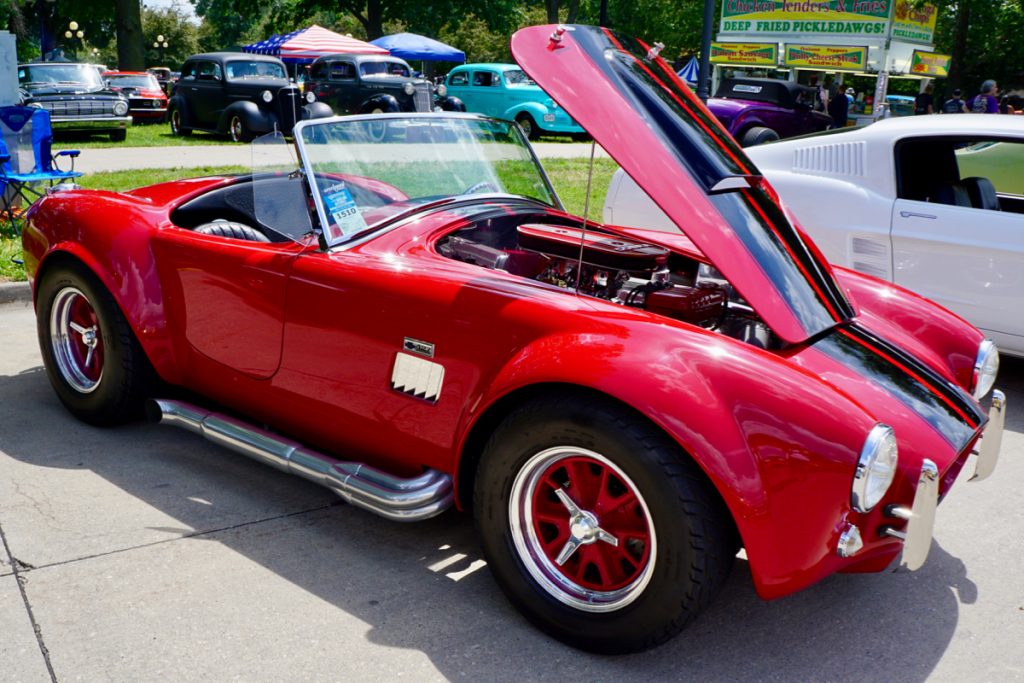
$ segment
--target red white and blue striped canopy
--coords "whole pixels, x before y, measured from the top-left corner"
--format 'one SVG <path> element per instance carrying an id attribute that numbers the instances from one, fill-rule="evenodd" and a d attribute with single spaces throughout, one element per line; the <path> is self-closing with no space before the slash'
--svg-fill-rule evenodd
<path id="1" fill-rule="evenodd" d="M 312 26 L 285 34 L 276 34 L 267 39 L 242 47 L 245 52 L 277 56 L 288 62 L 306 62 L 326 54 L 344 53 L 367 54 L 388 54 L 388 50 L 357 39 L 339 34 L 317 25 Z"/>

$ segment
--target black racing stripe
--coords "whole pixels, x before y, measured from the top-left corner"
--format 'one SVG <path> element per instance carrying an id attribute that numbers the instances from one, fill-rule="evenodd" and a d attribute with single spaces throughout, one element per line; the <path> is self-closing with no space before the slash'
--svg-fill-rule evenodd
<path id="1" fill-rule="evenodd" d="M 861 336 L 862 332 L 846 329 L 853 333 L 849 336 L 836 332 L 828 335 L 814 344 L 814 348 L 853 370 L 882 388 L 918 415 L 928 424 L 959 454 L 971 443 L 977 431 L 977 425 L 965 419 L 927 384 L 915 379 L 911 374 L 876 351 L 875 348 L 884 349 L 884 353 L 904 364 L 907 354 L 890 355 L 891 345 L 876 345 Z M 934 375 L 914 359 L 907 366 L 930 382 Z M 976 409 L 965 415 L 977 414 Z"/>
<path id="2" fill-rule="evenodd" d="M 780 239 L 784 241 L 791 251 L 818 285 L 823 296 L 827 297 L 840 319 L 849 320 L 857 314 L 836 280 L 829 273 L 828 267 L 818 259 L 786 217 L 780 206 L 769 197 L 763 189 L 759 188 L 746 193 L 750 200 L 756 203 L 772 223 Z"/>
<path id="3" fill-rule="evenodd" d="M 885 353 L 912 370 L 917 375 L 924 378 L 932 391 L 944 398 L 945 402 L 953 405 L 975 429 L 987 421 L 987 415 L 965 390 L 944 378 L 928 366 L 893 344 L 858 325 L 854 324 L 846 331 L 867 343 L 881 349 Z"/>

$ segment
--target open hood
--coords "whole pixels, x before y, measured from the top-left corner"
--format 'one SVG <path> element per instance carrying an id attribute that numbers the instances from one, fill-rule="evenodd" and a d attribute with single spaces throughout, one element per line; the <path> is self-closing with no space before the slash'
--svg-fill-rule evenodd
<path id="1" fill-rule="evenodd" d="M 581 124 L 725 276 L 779 337 L 790 343 L 799 343 L 856 315 L 819 252 L 789 223 L 772 189 L 730 135 L 657 54 L 642 42 L 597 26 L 548 26 L 523 28 L 512 37 L 513 56 L 528 75 Z"/>

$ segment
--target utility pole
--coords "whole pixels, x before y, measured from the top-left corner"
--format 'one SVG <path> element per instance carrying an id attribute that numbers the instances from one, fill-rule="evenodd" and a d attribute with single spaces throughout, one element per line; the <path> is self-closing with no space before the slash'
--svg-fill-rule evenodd
<path id="1" fill-rule="evenodd" d="M 703 21 L 703 31 L 700 55 L 699 71 L 697 89 L 697 95 L 701 100 L 706 102 L 709 96 L 708 83 L 711 71 L 710 58 L 715 4 L 714 0 L 705 0 L 705 5 Z"/>

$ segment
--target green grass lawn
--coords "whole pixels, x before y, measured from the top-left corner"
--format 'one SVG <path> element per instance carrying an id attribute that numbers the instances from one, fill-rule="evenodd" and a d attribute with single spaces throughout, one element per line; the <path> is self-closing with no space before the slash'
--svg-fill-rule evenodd
<path id="1" fill-rule="evenodd" d="M 85 188 L 123 191 L 147 185 L 183 178 L 230 173 L 245 173 L 249 169 L 239 166 L 210 166 L 200 168 L 178 169 L 154 169 L 111 172 L 90 174 L 79 179 L 79 183 Z M 589 159 L 551 159 L 544 163 L 550 180 L 568 212 L 579 215 L 584 211 Z M 20 240 L 11 232 L 5 222 L 0 227 L 0 282 L 25 280 L 23 268 L 12 261 L 12 257 L 20 257 Z M 600 221 L 602 208 L 608 185 L 617 165 L 607 158 L 595 159 L 589 219 Z"/>
<path id="2" fill-rule="evenodd" d="M 232 142 L 226 137 L 200 132 L 195 132 L 189 136 L 176 137 L 171 135 L 169 124 L 165 122 L 130 126 L 127 131 L 127 139 L 122 142 L 112 142 L 108 135 L 91 135 L 66 133 L 54 140 L 53 149 L 83 149 L 121 147 L 147 147 L 162 146 L 240 144 Z"/>

